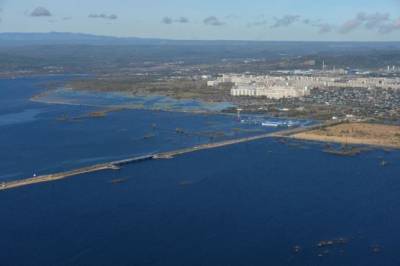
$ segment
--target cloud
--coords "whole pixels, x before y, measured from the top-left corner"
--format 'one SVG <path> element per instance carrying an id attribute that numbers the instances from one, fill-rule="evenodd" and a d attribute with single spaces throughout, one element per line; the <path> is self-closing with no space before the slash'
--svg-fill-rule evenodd
<path id="1" fill-rule="evenodd" d="M 189 19 L 185 17 L 180 17 L 180 18 L 176 20 L 176 22 L 181 23 L 189 23 Z"/>
<path id="2" fill-rule="evenodd" d="M 0 7 L 0 24 L 2 21 L 2 16 L 1 16 L 3 11 L 2 7 L 1 9 Z"/>
<path id="3" fill-rule="evenodd" d="M 378 32 L 382 34 L 386 34 L 390 33 L 394 31 L 400 30 L 400 18 L 398 19 L 382 25 L 379 27 Z"/>
<path id="4" fill-rule="evenodd" d="M 71 20 L 73 18 L 71 17 L 63 17 L 62 20 L 66 21 L 67 20 Z"/>
<path id="5" fill-rule="evenodd" d="M 31 17 L 48 17 L 52 16 L 51 12 L 47 9 L 43 7 L 38 7 L 34 9 L 30 14 Z"/>
<path id="6" fill-rule="evenodd" d="M 87 17 L 92 18 L 97 19 L 95 18 L 110 20 L 114 20 L 118 19 L 118 16 L 114 14 L 112 14 L 108 15 L 103 13 L 104 14 L 91 14 Z"/>
<path id="7" fill-rule="evenodd" d="M 360 13 L 359 15 L 365 22 L 365 27 L 368 29 L 374 29 L 378 28 L 388 21 L 390 20 L 390 14 L 388 13 L 380 13 L 368 14 Z"/>
<path id="8" fill-rule="evenodd" d="M 321 34 L 329 33 L 333 31 L 335 27 L 334 25 L 327 23 L 325 23 L 320 20 L 318 20 L 304 19 L 303 22 L 305 24 L 313 27 L 318 28 L 318 33 Z"/>
<path id="9" fill-rule="evenodd" d="M 318 33 L 322 34 L 327 33 L 334 32 L 344 34 L 348 34 L 358 29 L 363 29 L 369 31 L 374 31 L 378 33 L 385 34 L 390 33 L 397 30 L 400 30 L 400 18 L 397 20 L 392 20 L 389 13 L 367 13 L 361 12 L 357 14 L 352 18 L 346 21 L 340 25 L 337 25 L 324 22 L 320 20 L 303 19 L 302 22 L 306 25 L 313 27 L 318 28 Z"/>
<path id="10" fill-rule="evenodd" d="M 172 24 L 174 23 L 172 22 L 174 22 L 172 18 L 168 17 L 164 17 L 162 20 L 163 25 L 164 24 L 169 24 L 167 25 Z"/>
<path id="11" fill-rule="evenodd" d="M 180 17 L 176 19 L 174 19 L 170 17 L 164 17 L 161 22 L 161 23 L 169 25 L 174 23 L 178 23 L 183 24 L 189 23 L 189 19 L 185 17 Z"/>
<path id="12" fill-rule="evenodd" d="M 206 18 L 203 21 L 203 22 L 205 25 L 214 26 L 220 26 L 225 25 L 225 23 L 219 20 L 217 17 L 213 16 L 210 16 Z"/>
<path id="13" fill-rule="evenodd" d="M 335 27 L 335 26 L 328 23 L 323 23 L 319 24 L 313 26 L 319 28 L 319 29 L 318 33 L 321 34 L 329 33 L 333 31 Z"/>
<path id="14" fill-rule="evenodd" d="M 369 14 L 365 13 L 358 13 L 355 18 L 349 20 L 342 24 L 339 28 L 339 33 L 346 34 L 351 32 L 361 27 L 363 27 L 366 29 L 370 30 L 374 30 L 378 29 L 379 33 L 381 30 L 381 28 L 386 28 L 389 22 L 390 25 L 390 14 L 388 13 L 382 13 L 376 12 L 378 13 L 373 13 Z"/>
<path id="15" fill-rule="evenodd" d="M 356 19 L 352 19 L 347 21 L 343 24 L 340 27 L 339 32 L 343 34 L 346 34 L 351 32 L 358 28 L 362 23 L 362 22 Z"/>
<path id="16" fill-rule="evenodd" d="M 298 15 L 286 15 L 280 18 L 273 18 L 275 19 L 275 23 L 270 27 L 272 28 L 287 27 L 299 21 L 300 20 L 300 16 Z"/>

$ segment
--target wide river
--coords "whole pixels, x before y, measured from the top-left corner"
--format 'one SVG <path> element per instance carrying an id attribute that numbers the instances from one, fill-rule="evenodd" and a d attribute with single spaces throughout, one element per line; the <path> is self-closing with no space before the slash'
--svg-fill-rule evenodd
<path id="1" fill-rule="evenodd" d="M 399 265 L 400 225 L 400 151 L 372 150 L 355 157 L 340 157 L 323 152 L 324 144 L 294 142 L 282 143 L 274 139 L 256 141 L 183 155 L 170 160 L 147 161 L 127 166 L 118 171 L 108 171 L 78 176 L 56 182 L 46 183 L 0 192 L 0 265 L 264 265 Z M 173 107 L 173 111 L 166 112 L 152 110 L 149 100 L 155 102 L 159 108 L 160 99 L 144 99 L 138 104 L 148 110 L 131 109 L 109 113 L 104 117 L 92 118 L 88 114 L 121 102 L 121 95 L 98 95 L 77 97 L 75 92 L 56 91 L 39 102 L 28 100 L 44 90 L 44 84 L 51 82 L 60 84 L 71 78 L 58 76 L 0 80 L 0 181 L 31 177 L 35 174 L 45 174 L 127 157 L 188 147 L 203 143 L 264 133 L 274 129 L 260 127 L 261 117 L 242 117 L 247 123 L 241 123 L 236 116 L 178 112 L 179 108 L 192 110 L 217 109 L 221 107 L 191 102 L 175 103 L 170 99 L 161 99 Z"/>

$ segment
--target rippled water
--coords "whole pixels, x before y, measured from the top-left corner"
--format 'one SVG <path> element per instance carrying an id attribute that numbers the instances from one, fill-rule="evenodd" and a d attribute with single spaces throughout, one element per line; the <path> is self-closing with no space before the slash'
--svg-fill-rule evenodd
<path id="1" fill-rule="evenodd" d="M 399 265 L 398 247 L 400 215 L 400 178 L 400 153 L 396 151 L 373 150 L 354 157 L 342 157 L 324 153 L 322 144 L 295 142 L 282 143 L 273 139 L 263 140 L 192 153 L 169 160 L 148 161 L 127 166 L 118 171 L 108 171 L 78 176 L 60 181 L 0 192 L 0 208 L 1 212 L 0 265 L 277 265 Z M 1 114 L 39 108 L 42 112 L 33 121 L 0 126 L 1 170 L 8 178 L 30 172 L 33 166 L 39 165 L 46 171 L 100 161 L 134 153 L 144 153 L 158 149 L 168 149 L 210 141 L 209 137 L 197 134 L 177 135 L 174 128 L 183 127 L 192 133 L 220 130 L 226 133 L 221 139 L 256 133 L 247 131 L 239 133 L 232 129 L 241 126 L 248 130 L 271 130 L 260 127 L 257 123 L 244 125 L 231 116 L 207 115 L 133 110 L 109 114 L 106 118 L 67 122 L 55 120 L 67 112 L 69 116 L 88 113 L 93 107 L 54 105 L 26 102 L 24 108 L 14 103 L 3 109 Z M 24 89 L 25 96 L 39 92 L 38 80 L 25 79 L 8 82 Z M 152 130 L 151 123 L 157 123 L 158 132 L 152 141 L 144 140 L 142 136 Z M 4 89 L 4 81 L 0 81 L 0 91 Z M 380 164 L 382 160 L 389 162 L 385 167 Z M 317 246 L 331 241 L 329 245 Z"/>

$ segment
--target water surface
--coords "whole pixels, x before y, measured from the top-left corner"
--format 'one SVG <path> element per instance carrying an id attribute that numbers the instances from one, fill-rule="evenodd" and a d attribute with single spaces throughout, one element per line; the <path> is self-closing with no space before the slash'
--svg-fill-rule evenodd
<path id="1" fill-rule="evenodd" d="M 69 179 L 0 192 L 0 208 L 1 212 L 0 265 L 257 265 L 351 265 L 392 266 L 400 264 L 399 252 L 400 194 L 400 152 L 375 150 L 352 157 L 342 157 L 324 153 L 322 144 L 295 142 L 282 143 L 274 138 L 256 141 L 188 154 L 169 160 L 158 160 L 129 165 L 118 171 L 107 171 L 77 176 Z M 99 108 L 90 106 L 54 105 L 28 101 L 30 97 L 42 91 L 41 83 L 50 78 L 0 80 L 0 117 L 21 115 L 30 110 L 40 110 L 30 120 L 24 115 L 12 123 L 0 125 L 0 169 L 3 180 L 20 178 L 35 171 L 50 172 L 131 155 L 178 148 L 211 141 L 271 131 L 258 125 L 259 118 L 248 118 L 255 123 L 242 123 L 233 116 L 213 115 L 199 115 L 177 112 L 158 112 L 146 110 L 130 110 L 112 113 L 103 118 L 82 118 L 86 114 Z M 318 247 L 319 242 L 333 240 L 333 245 Z M 66 121 L 58 120 L 66 115 L 81 118 Z M 225 134 L 210 137 L 209 132 L 221 131 Z M 178 134 L 175 128 L 184 128 L 187 134 Z M 143 139 L 149 132 L 156 136 Z M 380 164 L 382 160 L 389 162 L 385 167 Z M 343 239 L 345 244 L 334 242 Z"/>

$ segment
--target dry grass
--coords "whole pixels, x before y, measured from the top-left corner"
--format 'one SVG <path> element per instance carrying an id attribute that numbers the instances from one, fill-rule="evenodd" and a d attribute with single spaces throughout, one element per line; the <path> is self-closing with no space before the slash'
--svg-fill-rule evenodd
<path id="1" fill-rule="evenodd" d="M 325 128 L 320 130 L 314 130 L 293 135 L 292 137 L 297 139 L 310 140 L 329 142 L 353 144 L 362 144 L 395 148 L 400 148 L 400 126 L 384 125 L 380 124 L 358 123 L 347 123 Z"/>

